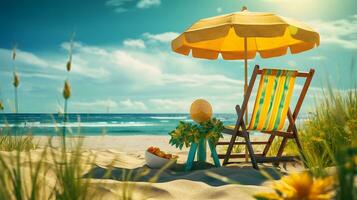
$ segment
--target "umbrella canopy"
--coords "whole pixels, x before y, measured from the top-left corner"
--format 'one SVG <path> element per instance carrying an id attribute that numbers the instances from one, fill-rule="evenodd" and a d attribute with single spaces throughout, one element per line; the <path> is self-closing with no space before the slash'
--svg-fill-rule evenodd
<path id="1" fill-rule="evenodd" d="M 217 59 L 220 53 L 223 59 L 228 60 L 250 59 L 255 58 L 257 51 L 262 58 L 268 58 L 286 55 L 288 48 L 293 55 L 313 48 L 319 45 L 320 39 L 318 33 L 308 26 L 301 22 L 276 15 L 272 13 L 249 12 L 245 7 L 241 12 L 234 13 L 200 20 L 192 25 L 191 27 L 172 41 L 172 50 L 183 55 L 188 55 L 191 51 L 194 58 Z"/>

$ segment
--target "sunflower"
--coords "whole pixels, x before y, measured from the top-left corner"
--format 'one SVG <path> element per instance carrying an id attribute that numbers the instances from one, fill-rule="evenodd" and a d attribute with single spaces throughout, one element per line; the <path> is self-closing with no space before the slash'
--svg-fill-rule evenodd
<path id="1" fill-rule="evenodd" d="M 302 173 L 294 173 L 288 176 L 284 176 L 281 180 L 278 181 L 273 184 L 273 188 L 275 191 L 275 193 L 263 193 L 255 195 L 255 199 L 268 200 L 328 200 L 334 198 L 333 181 L 333 177 L 321 178 L 314 179 L 308 172 L 304 172 Z"/>

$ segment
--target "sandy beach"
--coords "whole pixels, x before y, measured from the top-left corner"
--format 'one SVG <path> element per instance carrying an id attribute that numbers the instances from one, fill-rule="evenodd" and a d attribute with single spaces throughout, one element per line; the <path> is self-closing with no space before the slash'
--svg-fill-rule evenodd
<path id="1" fill-rule="evenodd" d="M 196 169 L 186 172 L 176 169 L 182 168 L 187 159 L 188 149 L 179 150 L 173 147 L 168 144 L 169 136 L 88 136 L 83 138 L 83 150 L 81 153 L 81 158 L 84 168 L 83 177 L 91 175 L 90 185 L 89 189 L 90 199 L 118 199 L 122 198 L 122 192 L 126 187 L 128 183 L 122 182 L 122 177 L 130 171 L 134 174 L 139 174 L 146 170 L 148 170 L 145 174 L 134 180 L 131 180 L 132 193 L 131 195 L 133 199 L 215 199 L 255 199 L 251 196 L 258 192 L 267 192 L 273 190 L 267 186 L 272 182 L 258 171 L 252 168 L 250 164 L 242 165 L 233 165 L 217 168 L 209 165 L 201 170 Z M 179 155 L 178 164 L 171 169 L 164 170 L 153 182 L 152 178 L 159 173 L 159 169 L 149 169 L 145 164 L 145 160 L 144 153 L 147 148 L 153 145 L 159 147 L 164 151 Z M 35 163 L 39 161 L 42 155 L 43 150 L 47 143 L 49 137 L 39 136 L 35 136 L 35 140 L 39 145 L 39 149 L 30 151 L 32 163 Z M 283 171 L 267 166 L 262 168 L 275 179 L 279 179 L 281 173 L 286 173 L 290 171 L 301 170 L 297 167 L 288 166 L 288 171 L 283 169 Z M 54 184 L 55 178 L 54 173 L 48 173 L 45 177 L 46 184 L 41 184 L 49 187 Z M 22 152 L 21 155 L 23 169 L 30 167 L 24 163 L 29 162 L 28 153 Z M 44 158 L 46 162 L 50 167 L 53 163 L 53 159 L 49 155 Z M 60 144 L 60 137 L 53 137 L 53 146 Z M 78 139 L 69 137 L 67 143 L 70 146 L 72 142 Z M 10 156 L 11 152 L 0 152 L 3 157 Z M 58 150 L 53 150 L 52 156 L 60 154 Z M 221 178 L 228 179 L 235 184 L 230 184 Z M 111 172 L 110 177 L 106 175 L 109 169 Z M 208 162 L 212 163 L 211 159 L 208 155 Z"/>

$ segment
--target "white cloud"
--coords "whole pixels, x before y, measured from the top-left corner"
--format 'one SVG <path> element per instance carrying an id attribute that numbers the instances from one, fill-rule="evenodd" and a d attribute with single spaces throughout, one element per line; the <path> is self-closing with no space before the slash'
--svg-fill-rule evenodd
<path id="1" fill-rule="evenodd" d="M 48 64 L 47 61 L 44 60 L 31 53 L 26 52 L 22 51 L 18 51 L 20 52 L 17 52 L 18 57 L 18 61 L 20 62 L 29 64 L 34 65 L 41 67 L 45 67 L 49 65 Z"/>
<path id="2" fill-rule="evenodd" d="M 189 109 L 190 103 L 190 101 L 177 99 L 164 99 L 154 98 L 156 99 L 151 99 L 150 98 L 149 103 L 151 103 L 153 108 L 158 112 L 183 112 L 187 113 Z"/>
<path id="3" fill-rule="evenodd" d="M 89 58 L 89 55 L 92 55 L 90 54 L 77 54 L 73 56 L 72 67 L 72 72 L 83 76 L 88 77 L 95 79 L 102 79 L 109 76 L 111 74 L 110 69 L 104 64 L 106 63 L 101 63 L 95 60 L 96 59 L 95 57 Z"/>
<path id="4" fill-rule="evenodd" d="M 222 13 L 222 8 L 221 7 L 217 7 L 216 11 L 218 12 L 216 13 Z"/>
<path id="5" fill-rule="evenodd" d="M 120 13 L 121 13 L 125 12 L 129 10 L 130 9 L 124 7 L 128 4 L 126 3 L 128 3 L 132 1 L 133 0 L 109 0 L 105 3 L 107 6 L 114 7 L 115 12 Z"/>
<path id="6" fill-rule="evenodd" d="M 121 50 L 117 50 L 113 52 L 113 61 L 115 65 L 115 66 L 119 71 L 120 73 L 125 75 L 129 78 L 140 82 L 146 82 L 146 84 L 158 84 L 160 80 L 160 77 L 162 73 L 158 66 L 155 65 L 147 62 L 147 61 L 140 59 L 140 57 L 136 56 L 134 56 L 128 52 Z"/>
<path id="7" fill-rule="evenodd" d="M 62 80 L 63 78 L 63 77 L 53 74 L 39 73 L 35 73 L 29 72 L 31 73 L 21 73 L 20 75 L 21 77 L 36 78 L 43 78 L 57 80 Z"/>
<path id="8" fill-rule="evenodd" d="M 141 0 L 137 3 L 137 7 L 141 9 L 144 9 L 149 8 L 155 6 L 159 6 L 161 4 L 161 0 Z"/>
<path id="9" fill-rule="evenodd" d="M 149 39 L 147 40 L 152 41 L 157 42 L 155 41 L 162 42 L 170 42 L 178 36 L 179 34 L 175 32 L 166 32 L 164 33 L 157 34 L 145 33 L 143 34 L 144 38 Z"/>
<path id="10" fill-rule="evenodd" d="M 163 86 L 167 84 L 183 87 L 196 87 L 205 86 L 214 89 L 229 89 L 233 87 L 237 87 L 243 85 L 243 81 L 229 78 L 221 74 L 212 74 L 206 73 L 203 66 L 199 61 L 176 55 L 170 54 L 165 51 L 158 50 L 152 51 L 145 49 L 145 51 L 134 51 L 119 48 L 110 50 L 102 48 L 89 46 L 79 43 L 75 43 L 75 55 L 73 56 L 74 68 L 76 72 L 90 77 L 93 76 L 100 78 L 108 78 L 113 77 L 131 81 L 131 86 L 144 88 L 150 85 Z M 160 41 L 166 41 L 163 36 L 168 34 L 164 33 L 165 34 L 149 35 Z M 187 73 L 188 69 L 191 73 Z"/>
<path id="11" fill-rule="evenodd" d="M 131 112 L 140 111 L 146 111 L 147 109 L 146 105 L 142 102 L 140 101 L 136 101 L 129 99 L 127 99 L 119 102 L 121 106 L 124 106 L 123 110 L 130 110 Z"/>
<path id="12" fill-rule="evenodd" d="M 76 74 L 95 79 L 102 79 L 108 77 L 110 74 L 110 68 L 108 68 L 109 64 L 106 60 L 111 55 L 109 51 L 104 48 L 97 47 L 84 44 L 80 42 L 75 42 L 73 45 L 72 68 L 71 72 Z M 61 59 L 57 59 L 57 62 L 53 66 L 60 70 L 65 70 L 65 64 L 67 60 L 68 55 L 64 55 Z M 67 41 L 61 44 L 62 48 L 68 51 L 70 45 Z"/>
<path id="13" fill-rule="evenodd" d="M 141 39 L 127 39 L 123 41 L 123 45 L 127 47 L 132 47 L 137 48 L 144 49 L 146 46 L 143 40 Z"/>
<path id="14" fill-rule="evenodd" d="M 320 33 L 321 39 L 321 44 L 333 44 L 341 46 L 345 48 L 352 49 L 357 49 L 357 15 L 354 15 L 354 16 L 344 19 L 335 20 L 331 21 L 326 21 L 318 20 L 309 22 L 309 24 L 313 27 Z"/>
<path id="15" fill-rule="evenodd" d="M 71 102 L 71 106 L 75 107 L 76 109 L 83 110 L 89 110 L 94 111 L 110 109 L 114 109 L 118 107 L 118 103 L 110 99 L 106 99 L 108 100 L 102 100 L 90 101 L 92 102 L 87 101 Z"/>
<path id="16" fill-rule="evenodd" d="M 32 53 L 20 50 L 21 49 L 17 49 L 16 54 L 16 61 L 17 65 L 20 64 L 26 64 L 35 66 L 40 67 L 46 67 L 48 66 L 48 62 L 47 61 Z M 6 49 L 0 49 L 0 57 L 5 60 L 10 60 L 12 57 L 12 50 Z"/>
<path id="17" fill-rule="evenodd" d="M 148 9 L 148 8 L 160 6 L 161 2 L 161 0 L 134 0 L 109 0 L 104 4 L 106 5 L 114 8 L 114 11 L 118 13 L 123 13 L 131 10 L 136 8 L 141 9 Z M 133 2 L 135 3 L 137 1 L 136 5 L 134 4 L 133 6 Z"/>
<path id="18" fill-rule="evenodd" d="M 218 74 L 214 75 L 207 74 L 201 75 L 203 74 L 165 74 L 163 77 L 164 82 L 167 83 L 178 84 L 184 86 L 188 86 L 192 87 L 197 86 L 204 86 L 208 87 L 225 88 L 236 87 L 239 85 L 243 85 L 243 81 L 234 79 L 231 79 L 223 75 Z"/>
<path id="19" fill-rule="evenodd" d="M 74 52 L 87 53 L 104 56 L 107 55 L 108 55 L 109 52 L 103 48 L 98 47 L 94 46 L 86 45 L 80 42 L 74 42 L 73 45 Z M 63 42 L 61 45 L 62 48 L 68 51 L 70 47 L 70 43 L 68 42 Z"/>
<path id="20" fill-rule="evenodd" d="M 131 0 L 108 0 L 107 2 L 106 0 L 106 5 L 109 6 L 121 6 L 125 4 L 127 2 L 133 1 Z"/>

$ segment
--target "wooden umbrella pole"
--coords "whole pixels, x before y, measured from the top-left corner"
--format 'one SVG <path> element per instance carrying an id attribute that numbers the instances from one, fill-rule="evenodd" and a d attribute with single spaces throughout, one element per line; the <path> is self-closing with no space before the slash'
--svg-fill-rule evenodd
<path id="1" fill-rule="evenodd" d="M 245 96 L 248 86 L 247 84 L 248 80 L 248 58 L 247 41 L 247 37 L 245 37 L 244 40 L 244 96 Z M 245 115 L 245 122 L 247 125 L 248 121 L 248 106 L 247 104 Z M 248 162 L 248 151 L 246 146 L 245 149 L 245 161 Z"/>

